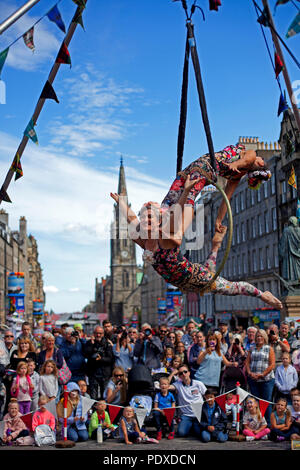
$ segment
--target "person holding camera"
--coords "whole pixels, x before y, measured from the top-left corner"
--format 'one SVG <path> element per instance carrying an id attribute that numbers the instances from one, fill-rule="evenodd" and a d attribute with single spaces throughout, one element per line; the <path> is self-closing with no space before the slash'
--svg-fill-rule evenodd
<path id="1" fill-rule="evenodd" d="M 61 344 L 60 349 L 70 370 L 72 374 L 72 381 L 77 382 L 80 380 L 85 379 L 85 358 L 83 352 L 83 345 L 78 332 L 71 327 L 68 327 L 65 332 L 65 336 Z"/>
<path id="2" fill-rule="evenodd" d="M 130 341 L 127 331 L 125 327 L 119 327 L 117 331 L 117 335 L 116 344 L 113 345 L 113 352 L 115 359 L 115 365 L 123 368 L 126 372 L 132 368 L 133 362 L 133 356 L 134 348 Z"/>
<path id="3" fill-rule="evenodd" d="M 89 380 L 90 395 L 92 399 L 97 400 L 103 397 L 103 394 L 107 384 L 111 376 L 114 364 L 114 359 L 113 350 L 111 344 L 104 336 L 104 330 L 101 326 L 96 326 L 91 339 L 86 342 L 84 346 L 84 354 L 87 360 L 87 373 Z M 100 396 L 98 390 L 100 387 Z"/>
<path id="4" fill-rule="evenodd" d="M 268 331 L 269 345 L 274 349 L 275 355 L 275 366 L 276 368 L 281 365 L 282 361 L 282 356 L 283 352 L 290 352 L 290 346 L 287 340 L 288 339 L 282 338 L 280 336 L 278 327 L 276 324 L 272 324 L 269 328 Z"/>
<path id="5" fill-rule="evenodd" d="M 242 336 L 238 334 L 233 335 L 233 340 L 225 356 L 225 357 L 229 362 L 233 362 L 238 365 L 235 367 L 226 367 L 222 375 L 222 379 L 221 381 L 225 388 L 225 392 L 231 390 L 235 387 L 237 382 L 239 382 L 242 388 L 246 386 L 246 378 L 244 372 L 244 368 L 246 356 L 245 351 L 243 347 L 242 340 Z"/>
<path id="6" fill-rule="evenodd" d="M 137 359 L 138 363 L 141 363 L 145 365 L 150 369 L 159 369 L 161 361 L 160 359 L 163 352 L 162 344 L 160 338 L 156 336 L 153 336 L 151 326 L 147 324 L 143 324 L 141 332 L 135 344 L 134 351 L 134 355 Z"/>

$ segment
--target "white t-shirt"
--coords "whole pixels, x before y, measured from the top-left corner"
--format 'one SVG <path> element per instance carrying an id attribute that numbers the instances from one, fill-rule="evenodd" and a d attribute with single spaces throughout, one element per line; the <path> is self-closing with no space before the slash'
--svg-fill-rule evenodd
<path id="1" fill-rule="evenodd" d="M 191 417 L 195 417 L 194 412 L 190 404 L 198 402 L 203 403 L 203 396 L 206 391 L 205 385 L 200 381 L 192 379 L 190 385 L 185 385 L 181 380 L 177 380 L 172 384 L 177 391 L 178 405 L 183 407 L 181 409 L 182 414 Z"/>
<path id="2" fill-rule="evenodd" d="M 256 430 L 260 429 L 261 426 L 267 425 L 267 423 L 264 417 L 263 416 L 260 420 L 256 414 L 254 415 L 250 414 L 247 410 L 244 415 L 243 422 L 243 424 L 248 426 L 251 430 Z"/>

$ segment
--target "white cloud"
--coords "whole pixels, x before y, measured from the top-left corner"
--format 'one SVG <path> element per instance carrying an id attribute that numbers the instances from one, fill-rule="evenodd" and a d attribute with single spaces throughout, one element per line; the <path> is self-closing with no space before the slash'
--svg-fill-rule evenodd
<path id="1" fill-rule="evenodd" d="M 47 293 L 58 293 L 59 291 L 59 289 L 55 286 L 44 286 L 44 292 Z"/>

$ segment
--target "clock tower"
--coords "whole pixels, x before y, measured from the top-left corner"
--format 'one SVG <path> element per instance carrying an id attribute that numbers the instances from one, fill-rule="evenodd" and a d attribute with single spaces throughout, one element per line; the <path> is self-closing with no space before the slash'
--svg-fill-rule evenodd
<path id="1" fill-rule="evenodd" d="M 127 222 L 120 216 L 118 204 L 114 204 L 114 217 L 111 226 L 111 241 L 110 274 L 111 292 L 109 306 L 109 318 L 111 322 L 120 325 L 123 321 L 125 317 L 129 319 L 136 309 L 140 309 L 141 304 L 140 291 L 137 281 L 137 274 L 138 270 L 136 262 L 136 258 L 135 243 L 128 237 Z M 122 158 L 121 156 L 119 175 L 118 190 L 118 194 L 127 198 L 127 190 L 125 176 L 125 171 Z"/>

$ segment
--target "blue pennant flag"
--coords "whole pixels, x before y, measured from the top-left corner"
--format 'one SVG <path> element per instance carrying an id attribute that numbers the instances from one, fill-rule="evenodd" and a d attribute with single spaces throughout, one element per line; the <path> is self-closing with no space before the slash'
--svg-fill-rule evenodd
<path id="1" fill-rule="evenodd" d="M 57 6 L 55 5 L 48 13 L 47 15 L 50 21 L 51 21 L 55 22 L 58 27 L 65 33 L 66 31 L 65 25 L 63 21 L 60 13 Z"/>
<path id="2" fill-rule="evenodd" d="M 292 37 L 300 32 L 300 10 L 299 12 L 289 27 L 288 31 L 286 34 L 286 38 Z"/>
<path id="3" fill-rule="evenodd" d="M 284 111 L 288 109 L 288 105 L 286 100 L 283 94 L 281 92 L 279 103 L 278 109 L 278 113 L 277 116 L 278 116 Z"/>
<path id="4" fill-rule="evenodd" d="M 24 135 L 31 139 L 34 143 L 38 144 L 38 139 L 34 128 L 34 124 L 32 119 L 31 119 L 28 124 L 24 132 Z"/>

